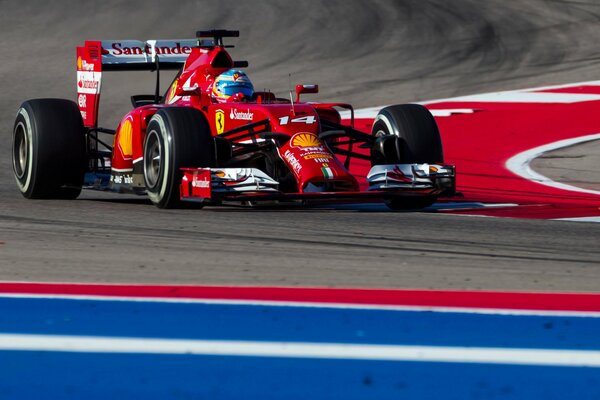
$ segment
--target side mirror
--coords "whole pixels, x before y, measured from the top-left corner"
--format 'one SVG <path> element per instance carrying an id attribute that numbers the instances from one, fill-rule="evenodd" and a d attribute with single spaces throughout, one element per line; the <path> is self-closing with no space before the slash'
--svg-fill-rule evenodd
<path id="1" fill-rule="evenodd" d="M 185 86 L 177 87 L 175 94 L 179 96 L 193 95 L 200 94 L 201 94 L 200 89 L 199 91 L 200 87 L 196 84 L 192 85 L 194 86 Z"/>
<path id="2" fill-rule="evenodd" d="M 296 92 L 297 96 L 296 98 L 296 102 L 300 102 L 300 95 L 304 93 L 318 93 L 319 89 L 318 85 L 314 84 L 298 84 L 300 85 L 296 85 Z"/>

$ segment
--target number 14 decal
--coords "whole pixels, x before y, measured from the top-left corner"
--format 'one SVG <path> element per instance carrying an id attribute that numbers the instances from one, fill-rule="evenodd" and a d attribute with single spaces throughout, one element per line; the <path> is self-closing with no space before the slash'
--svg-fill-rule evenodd
<path id="1" fill-rule="evenodd" d="M 290 120 L 289 116 L 280 117 L 279 120 L 280 125 L 285 125 L 289 123 L 289 122 L 294 123 L 298 123 L 313 124 L 317 121 L 315 117 L 311 115 L 312 116 L 298 117 Z"/>

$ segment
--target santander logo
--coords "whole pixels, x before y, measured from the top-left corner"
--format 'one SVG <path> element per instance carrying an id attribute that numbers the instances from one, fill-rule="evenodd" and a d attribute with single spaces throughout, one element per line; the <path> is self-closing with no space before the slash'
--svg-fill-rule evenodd
<path id="1" fill-rule="evenodd" d="M 147 45 L 143 47 L 137 46 L 125 46 L 119 42 L 115 42 L 111 44 L 111 49 L 103 49 L 114 56 L 129 55 L 139 55 L 150 54 L 150 49 Z M 155 49 L 157 55 L 190 55 L 192 48 L 189 46 L 182 46 L 180 42 L 175 42 L 171 45 L 157 46 Z"/>
<path id="2" fill-rule="evenodd" d="M 245 111 L 240 111 L 235 109 L 231 109 L 229 117 L 233 120 L 241 120 L 252 121 L 253 119 L 254 114 L 248 109 L 244 112 Z"/>
<path id="3" fill-rule="evenodd" d="M 91 89 L 95 90 L 98 88 L 99 82 L 97 81 L 84 80 L 80 80 L 78 83 L 78 87 L 84 89 Z"/>
<path id="4" fill-rule="evenodd" d="M 100 87 L 100 83 L 101 73 L 97 72 L 77 71 L 77 89 L 78 93 L 95 94 L 99 93 Z"/>

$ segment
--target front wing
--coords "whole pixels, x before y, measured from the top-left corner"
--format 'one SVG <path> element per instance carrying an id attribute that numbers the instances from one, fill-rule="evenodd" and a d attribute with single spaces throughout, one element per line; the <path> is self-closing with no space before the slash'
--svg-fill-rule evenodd
<path id="1" fill-rule="evenodd" d="M 379 165 L 372 167 L 367 176 L 368 189 L 364 191 L 307 191 L 290 193 L 278 191 L 278 182 L 259 169 L 253 168 L 185 168 L 180 188 L 181 200 L 207 203 L 217 203 L 223 201 L 256 202 L 305 200 L 306 201 L 354 201 L 358 202 L 371 201 L 381 201 L 405 197 L 438 196 L 453 195 L 455 191 L 455 170 L 453 166 L 433 164 L 395 164 L 391 165 Z"/>

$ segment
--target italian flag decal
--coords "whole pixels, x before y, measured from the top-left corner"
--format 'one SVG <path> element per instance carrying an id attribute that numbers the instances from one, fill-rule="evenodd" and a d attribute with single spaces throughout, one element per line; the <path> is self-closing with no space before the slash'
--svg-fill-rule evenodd
<path id="1" fill-rule="evenodd" d="M 330 179 L 334 177 L 333 171 L 327 166 L 325 166 L 321 168 L 321 169 L 325 178 Z"/>

